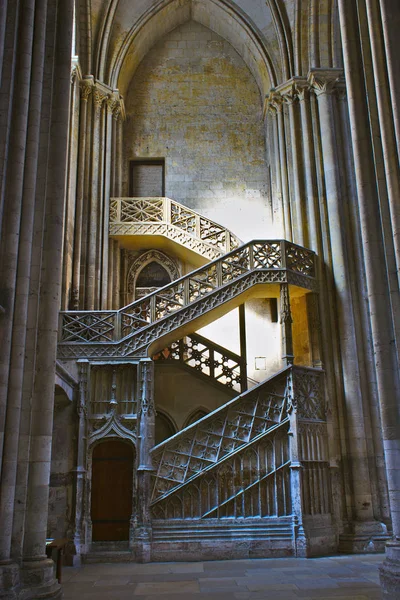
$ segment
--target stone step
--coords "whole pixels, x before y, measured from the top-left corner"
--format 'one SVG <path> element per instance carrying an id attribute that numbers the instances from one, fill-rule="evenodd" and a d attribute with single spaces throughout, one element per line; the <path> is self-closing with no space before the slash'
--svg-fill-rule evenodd
<path id="1" fill-rule="evenodd" d="M 126 562 L 130 562 L 134 561 L 134 554 L 130 551 L 107 551 L 109 552 L 101 551 L 92 551 L 82 557 L 85 564 L 89 564 L 98 563 L 111 563 Z"/>
<path id="2" fill-rule="evenodd" d="M 248 520 L 241 523 L 237 521 L 228 523 L 214 522 L 197 524 L 193 523 L 178 524 L 168 521 L 164 523 L 160 522 L 153 523 L 153 541 L 171 541 L 226 540 L 238 540 L 242 539 L 263 540 L 288 540 L 292 539 L 293 533 L 292 522 L 291 518 L 283 518 L 281 519 L 270 519 L 249 523 Z"/>
<path id="3" fill-rule="evenodd" d="M 129 541 L 113 541 L 107 542 L 93 542 L 89 553 L 84 556 L 84 562 L 89 563 L 123 562 L 129 562 L 133 560 L 133 556 L 131 551 L 129 548 Z"/>

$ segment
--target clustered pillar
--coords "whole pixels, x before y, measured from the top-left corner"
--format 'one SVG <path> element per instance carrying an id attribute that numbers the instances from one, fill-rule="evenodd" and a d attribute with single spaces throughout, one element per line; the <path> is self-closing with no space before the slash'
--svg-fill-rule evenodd
<path id="1" fill-rule="evenodd" d="M 119 195 L 121 184 L 121 167 L 122 121 L 124 117 L 123 101 L 118 92 L 99 82 L 92 75 L 82 76 L 78 70 L 75 75 L 74 86 L 78 85 L 80 90 L 80 99 L 73 97 L 73 102 L 78 103 L 76 109 L 80 117 L 71 123 L 69 152 L 70 156 L 77 156 L 77 179 L 70 187 L 65 210 L 65 219 L 71 251 L 66 246 L 65 251 L 72 256 L 72 268 L 64 267 L 63 278 L 65 291 L 62 308 L 67 309 L 105 310 L 119 307 L 119 272 L 120 250 L 118 241 L 108 238 L 110 197 Z M 74 169 L 70 169 L 72 179 Z M 73 214 L 75 219 L 67 217 Z"/>
<path id="2" fill-rule="evenodd" d="M 313 363 L 317 366 L 325 365 L 330 412 L 329 417 L 331 470 L 333 478 L 336 516 L 342 523 L 341 548 L 346 551 L 363 551 L 368 542 L 375 551 L 383 549 L 388 536 L 384 506 L 389 491 L 379 489 L 383 474 L 380 459 L 383 453 L 382 441 L 371 433 L 380 425 L 377 421 L 377 398 L 374 388 L 368 390 L 365 366 L 369 357 L 367 345 L 361 335 L 360 323 L 367 323 L 368 314 L 362 294 L 365 265 L 350 243 L 352 235 L 362 233 L 360 216 L 349 210 L 348 183 L 346 176 L 348 168 L 345 158 L 349 152 L 345 138 L 341 136 L 341 117 L 346 120 L 343 70 L 332 69 L 312 69 L 307 77 L 296 77 L 272 90 L 268 98 L 274 149 L 287 146 L 287 131 L 290 136 L 290 152 L 281 153 L 281 162 L 275 176 L 283 192 L 287 180 L 289 201 L 282 195 L 285 231 L 291 232 L 293 241 L 310 246 L 318 255 L 317 267 L 320 284 L 319 303 L 317 298 L 308 299 L 308 312 L 312 326 Z M 281 286 L 282 334 L 285 362 L 290 365 L 290 324 L 286 309 L 285 287 Z M 341 455 L 344 480 L 340 475 Z"/>
<path id="3" fill-rule="evenodd" d="M 0 489 L 0 594 L 10 599 L 16 598 L 59 597 L 62 591 L 54 577 L 53 564 L 45 555 L 53 417 L 55 364 L 58 318 L 61 296 L 61 284 L 63 228 L 71 74 L 73 0 L 12 0 L 1 3 L 2 19 L 6 19 L 7 40 L 3 48 L 0 87 L 2 122 L 0 135 L 2 151 L 1 193 L 0 302 L 4 310 L 1 318 L 0 463 L 2 469 Z M 48 53 L 47 45 L 51 43 L 53 51 Z"/>

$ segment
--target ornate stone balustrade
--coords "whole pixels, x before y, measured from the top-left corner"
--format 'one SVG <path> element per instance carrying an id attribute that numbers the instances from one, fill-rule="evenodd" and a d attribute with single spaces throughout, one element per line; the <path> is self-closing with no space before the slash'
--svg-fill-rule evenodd
<path id="1" fill-rule="evenodd" d="M 272 427 L 282 422 L 286 417 L 288 385 L 290 369 L 286 369 L 270 379 L 246 392 L 157 446 L 152 452 L 153 464 L 156 469 L 152 494 L 153 503 L 165 497 L 195 478 L 227 457 L 231 458 L 235 452 L 261 436 Z"/>
<path id="2" fill-rule="evenodd" d="M 322 370 L 291 366 L 235 399 L 159 445 L 152 452 L 156 473 L 153 478 L 152 511 L 154 518 L 175 519 L 239 518 L 281 516 L 297 514 L 301 520 L 302 514 L 328 514 L 331 509 L 329 498 L 330 488 L 326 446 L 325 397 Z M 302 485 L 304 505 L 292 506 L 291 486 Z M 289 428 L 293 439 L 290 443 Z"/>
<path id="3" fill-rule="evenodd" d="M 192 334 L 173 343 L 152 358 L 165 363 L 174 363 L 177 361 L 182 365 L 186 366 L 207 377 L 218 383 L 238 392 L 244 392 L 247 388 L 246 360 L 240 356 L 198 334 Z"/>
<path id="4" fill-rule="evenodd" d="M 60 358 L 99 357 L 115 358 L 122 357 L 147 356 L 147 350 L 152 343 L 222 305 L 233 300 L 256 285 L 288 283 L 313 291 L 317 290 L 314 253 L 295 244 L 281 240 L 266 241 L 258 240 L 244 245 L 137 301 L 117 311 L 65 311 L 60 313 L 60 334 L 58 351 Z"/>
<path id="5" fill-rule="evenodd" d="M 242 243 L 235 235 L 225 228 L 185 206 L 175 201 L 165 197 L 148 197 L 144 198 L 111 198 L 110 205 L 109 232 L 110 236 L 137 235 L 161 235 L 182 245 L 211 260 L 238 247 Z"/>

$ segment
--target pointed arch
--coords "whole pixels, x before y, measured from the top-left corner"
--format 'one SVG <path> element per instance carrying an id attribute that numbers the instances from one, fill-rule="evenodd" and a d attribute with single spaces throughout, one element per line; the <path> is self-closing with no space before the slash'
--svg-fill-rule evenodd
<path id="1" fill-rule="evenodd" d="M 104 49 L 104 44 L 108 44 L 108 35 L 104 35 L 100 52 L 99 72 L 104 72 L 111 87 L 120 89 L 121 95 L 125 95 L 130 82 L 139 64 L 146 54 L 158 41 L 172 30 L 190 20 L 196 21 L 208 28 L 228 41 L 243 59 L 254 76 L 263 97 L 269 92 L 270 88 L 276 84 L 276 76 L 273 65 L 264 42 L 262 34 L 248 16 L 235 4 L 229 0 L 160 0 L 156 5 L 146 11 L 134 24 L 124 39 L 110 64 L 107 74 L 105 67 L 106 53 Z"/>

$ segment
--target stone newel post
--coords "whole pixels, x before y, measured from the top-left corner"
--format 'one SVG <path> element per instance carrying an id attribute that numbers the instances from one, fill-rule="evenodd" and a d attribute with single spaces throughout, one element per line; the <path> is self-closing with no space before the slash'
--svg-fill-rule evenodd
<path id="1" fill-rule="evenodd" d="M 149 562 L 151 558 L 151 519 L 150 512 L 151 490 L 151 475 L 153 468 L 150 451 L 154 445 L 155 431 L 154 383 L 154 362 L 150 359 L 142 359 L 139 365 L 139 375 L 141 392 L 139 416 L 139 438 L 138 442 L 139 456 L 137 488 L 137 521 L 134 538 L 135 552 L 137 560 L 141 562 Z"/>
<path id="2" fill-rule="evenodd" d="M 297 404 L 294 396 L 295 392 L 294 387 L 293 368 L 288 378 L 286 394 L 288 402 L 288 414 L 290 419 L 289 440 L 290 470 L 290 481 L 292 504 L 292 510 L 294 517 L 294 545 L 295 555 L 299 557 L 307 557 L 307 541 L 304 529 L 303 520 L 303 502 L 302 479 L 302 468 L 299 443 L 298 421 Z"/>
<path id="3" fill-rule="evenodd" d="M 80 566 L 81 562 L 81 554 L 88 550 L 85 546 L 84 515 L 84 502 L 86 478 L 85 458 L 87 435 L 86 429 L 87 415 L 87 387 L 89 367 L 89 363 L 85 360 L 80 362 L 79 387 L 79 393 L 77 405 L 78 420 L 78 439 L 76 475 L 76 496 L 75 521 L 74 542 L 76 553 L 74 557 L 74 566 Z"/>
<path id="4" fill-rule="evenodd" d="M 292 320 L 290 302 L 289 286 L 286 282 L 280 285 L 280 310 L 281 318 L 280 318 L 282 334 L 282 358 L 286 367 L 292 364 L 294 360 L 293 349 Z"/>

